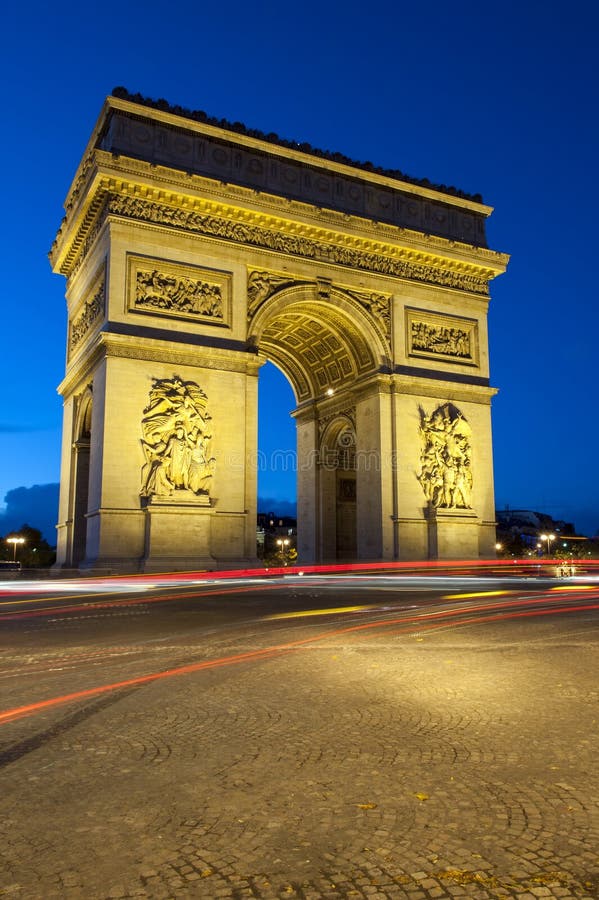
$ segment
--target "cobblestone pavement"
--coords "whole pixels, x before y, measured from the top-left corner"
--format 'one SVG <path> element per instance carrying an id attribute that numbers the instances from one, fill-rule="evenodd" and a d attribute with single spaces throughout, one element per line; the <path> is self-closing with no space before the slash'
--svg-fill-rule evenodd
<path id="1" fill-rule="evenodd" d="M 137 898 L 349 898 L 427 900 L 438 898 L 599 898 L 599 767 L 597 761 L 599 622 L 562 616 L 559 622 L 534 620 L 449 628 L 424 634 L 381 632 L 365 636 L 340 635 L 270 659 L 176 677 L 52 710 L 4 727 L 5 764 L 1 771 L 0 897 L 18 900 Z M 230 653 L 254 648 L 256 638 L 230 638 Z"/>

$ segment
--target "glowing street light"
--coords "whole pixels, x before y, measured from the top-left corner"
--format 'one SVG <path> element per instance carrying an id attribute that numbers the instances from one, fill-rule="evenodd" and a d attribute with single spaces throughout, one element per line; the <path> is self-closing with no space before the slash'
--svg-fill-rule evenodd
<path id="1" fill-rule="evenodd" d="M 17 546 L 25 543 L 25 538 L 20 536 L 15 536 L 6 538 L 6 543 L 13 543 L 13 561 L 16 561 Z"/>
<path id="2" fill-rule="evenodd" d="M 556 539 L 556 535 L 552 533 L 546 534 L 544 533 L 539 536 L 542 541 L 547 541 L 547 556 L 550 556 L 550 549 L 551 541 L 554 541 Z"/>
<path id="3" fill-rule="evenodd" d="M 290 543 L 290 539 L 282 539 L 280 538 L 276 540 L 276 543 L 279 548 L 279 554 L 283 562 L 287 565 L 287 550 Z"/>

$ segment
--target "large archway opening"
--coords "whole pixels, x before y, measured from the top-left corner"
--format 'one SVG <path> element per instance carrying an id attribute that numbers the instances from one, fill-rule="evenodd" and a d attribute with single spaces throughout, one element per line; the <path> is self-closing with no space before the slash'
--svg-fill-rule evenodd
<path id="1" fill-rule="evenodd" d="M 290 382 L 284 373 L 270 361 L 266 361 L 258 372 L 258 442 L 257 465 L 257 511 L 258 515 L 257 556 L 265 562 L 285 564 L 297 558 L 297 463 L 296 424 L 292 414 L 296 406 L 295 396 Z"/>
<path id="2" fill-rule="evenodd" d="M 359 472 L 355 461 L 359 442 L 357 407 L 362 404 L 370 381 L 377 376 L 385 362 L 385 344 L 358 303 L 340 291 L 330 290 L 324 295 L 314 286 L 301 285 L 277 291 L 259 307 L 250 324 L 249 335 L 259 354 L 267 363 L 259 390 L 260 461 L 267 467 L 265 472 L 259 472 L 259 498 L 265 484 L 274 485 L 276 490 L 289 492 L 293 476 L 290 461 L 295 461 L 297 470 L 297 506 L 298 550 L 302 561 L 348 560 L 360 558 L 361 509 L 366 512 L 374 472 Z M 276 397 L 275 382 L 283 376 L 273 373 L 272 363 L 284 374 L 293 390 L 295 407 L 292 412 L 297 430 L 296 442 L 288 430 L 289 394 L 287 389 L 287 404 L 272 405 Z M 363 426 L 361 439 L 379 446 L 378 426 L 373 417 Z"/>
<path id="3" fill-rule="evenodd" d="M 334 417 L 324 429 L 321 440 L 320 479 L 323 513 L 323 548 L 327 556 L 335 559 L 348 561 L 357 557 L 357 519 L 356 442 L 355 423 L 348 414 L 341 414 Z"/>
<path id="4" fill-rule="evenodd" d="M 296 429 L 295 422 L 291 415 L 297 404 L 288 377 L 275 365 L 268 360 L 260 369 L 258 391 L 258 512 L 273 510 L 282 514 L 295 516 L 297 495 L 296 474 Z"/>

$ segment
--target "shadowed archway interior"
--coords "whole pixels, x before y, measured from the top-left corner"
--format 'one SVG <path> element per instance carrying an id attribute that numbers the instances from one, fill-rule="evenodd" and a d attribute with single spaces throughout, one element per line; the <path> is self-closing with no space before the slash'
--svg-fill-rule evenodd
<path id="1" fill-rule="evenodd" d="M 276 363 L 289 377 L 299 404 L 342 389 L 369 373 L 376 371 L 385 355 L 385 347 L 361 310 L 345 298 L 338 297 L 334 303 L 316 298 L 312 289 L 280 290 L 262 306 L 251 322 L 249 330 L 250 340 L 257 348 L 260 354 Z"/>

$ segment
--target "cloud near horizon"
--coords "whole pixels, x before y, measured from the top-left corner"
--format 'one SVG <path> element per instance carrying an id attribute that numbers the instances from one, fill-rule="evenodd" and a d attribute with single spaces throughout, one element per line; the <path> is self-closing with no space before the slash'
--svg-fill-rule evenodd
<path id="1" fill-rule="evenodd" d="M 8 491 L 4 498 L 6 509 L 0 512 L 0 535 L 5 535 L 11 531 L 17 530 L 25 524 L 40 530 L 43 536 L 52 547 L 56 544 L 56 525 L 58 513 L 59 483 L 18 487 Z M 273 512 L 279 516 L 296 517 L 296 501 L 282 500 L 270 497 L 258 497 L 258 512 Z"/>
<path id="2" fill-rule="evenodd" d="M 0 534 L 4 535 L 11 531 L 17 530 L 25 524 L 40 530 L 46 541 L 53 547 L 56 543 L 56 526 L 58 510 L 59 483 L 43 484 L 29 487 L 21 486 L 8 491 L 4 499 L 7 508 L 0 513 Z"/>
<path id="3" fill-rule="evenodd" d="M 273 512 L 280 517 L 296 517 L 297 505 L 295 501 L 283 500 L 270 497 L 258 497 L 258 504 L 257 509 L 258 513 L 268 513 Z"/>

